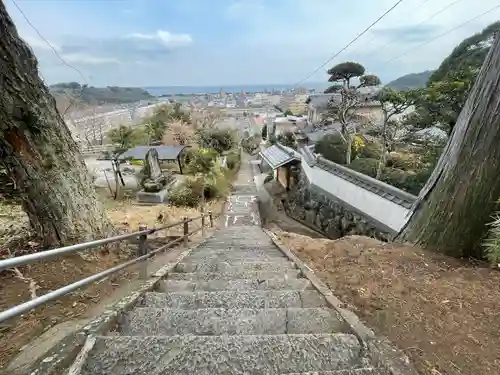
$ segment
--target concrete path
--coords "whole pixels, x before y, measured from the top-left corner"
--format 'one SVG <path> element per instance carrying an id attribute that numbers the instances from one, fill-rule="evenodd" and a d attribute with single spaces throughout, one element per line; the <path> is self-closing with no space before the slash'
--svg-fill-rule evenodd
<path id="1" fill-rule="evenodd" d="M 141 304 L 127 314 L 117 334 L 98 337 L 80 373 L 84 375 L 156 375 L 165 374 L 214 375 L 218 374 L 237 375 L 299 374 L 376 375 L 387 374 L 371 367 L 359 342 L 336 312 L 328 307 L 324 299 L 301 274 L 297 267 L 285 257 L 261 229 L 250 165 L 245 158 L 238 179 L 227 205 L 227 211 L 223 225 L 214 235 L 190 253 L 163 282 L 157 291 L 146 293 Z"/>

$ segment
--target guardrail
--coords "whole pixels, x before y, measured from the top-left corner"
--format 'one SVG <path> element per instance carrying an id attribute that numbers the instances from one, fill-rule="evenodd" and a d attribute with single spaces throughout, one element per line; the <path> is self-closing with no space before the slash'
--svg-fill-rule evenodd
<path id="1" fill-rule="evenodd" d="M 57 299 L 73 291 L 97 281 L 128 267 L 138 263 L 143 262 L 139 270 L 139 278 L 143 279 L 147 278 L 147 265 L 144 261 L 156 254 L 178 243 L 183 242 L 184 246 L 188 246 L 189 237 L 201 230 L 204 237 L 207 226 L 214 227 L 214 218 L 211 211 L 194 218 L 185 218 L 178 222 L 170 224 L 157 228 L 148 229 L 144 224 L 139 227 L 139 231 L 88 242 L 16 257 L 0 260 L 0 271 L 25 265 L 67 254 L 75 253 L 134 238 L 138 240 L 137 257 L 131 260 L 116 266 L 35 298 L 29 301 L 0 312 L 0 323 L 12 318 L 23 314 L 42 305 Z M 176 239 L 151 251 L 148 251 L 147 241 L 148 235 L 178 226 L 183 224 L 183 235 Z M 190 232 L 189 223 L 201 219 L 201 227 L 195 229 Z M 205 221 L 208 217 L 208 223 Z"/>

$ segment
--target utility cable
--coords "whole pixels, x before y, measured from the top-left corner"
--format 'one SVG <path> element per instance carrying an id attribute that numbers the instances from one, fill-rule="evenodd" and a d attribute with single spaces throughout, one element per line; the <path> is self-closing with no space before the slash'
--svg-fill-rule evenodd
<path id="1" fill-rule="evenodd" d="M 85 77 L 81 71 L 77 68 L 66 62 L 63 57 L 59 54 L 57 50 L 39 31 L 29 19 L 20 7 L 15 0 L 11 0 L 13 4 L 17 9 L 30 27 L 36 32 L 40 39 L 44 41 L 54 53 L 63 64 L 77 72 L 81 77 L 86 86 L 88 83 Z M 63 118 L 71 107 L 72 107 L 76 100 L 82 97 L 83 93 L 83 86 L 80 91 L 80 96 L 71 98 L 70 103 L 62 115 Z M 47 84 L 46 80 L 41 76 L 42 80 Z"/>
<path id="2" fill-rule="evenodd" d="M 440 14 L 446 11 L 455 5 L 464 0 L 456 0 L 451 3 L 447 5 L 443 8 L 429 17 L 422 21 L 414 25 L 411 25 L 414 27 L 419 26 L 431 20 Z M 389 42 L 385 44 L 380 47 L 376 47 L 368 54 L 370 54 L 376 51 L 376 53 L 377 53 L 394 43 L 393 41 L 389 41 Z"/>
<path id="3" fill-rule="evenodd" d="M 382 64 L 384 65 L 389 64 L 409 54 L 414 51 L 419 49 L 435 41 L 464 26 L 469 23 L 474 21 L 487 14 L 499 8 L 500 8 L 500 4 L 492 8 L 454 27 L 423 43 L 419 45 L 408 50 L 402 54 L 395 57 Z"/>
<path id="4" fill-rule="evenodd" d="M 362 36 L 367 32 L 391 12 L 400 4 L 404 1 L 403 0 L 399 0 L 390 8 L 364 30 L 359 34 L 345 46 L 330 58 L 299 82 L 295 86 L 295 88 L 304 82 L 323 68 L 344 51 L 348 48 Z"/>

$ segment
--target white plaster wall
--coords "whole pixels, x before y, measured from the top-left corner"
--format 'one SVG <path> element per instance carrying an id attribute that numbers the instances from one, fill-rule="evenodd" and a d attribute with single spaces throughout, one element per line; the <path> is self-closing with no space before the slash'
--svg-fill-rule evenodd
<path id="1" fill-rule="evenodd" d="M 383 198 L 378 195 L 368 191 L 318 167 L 310 167 L 306 162 L 302 162 L 302 167 L 308 178 L 315 185 L 363 212 L 394 230 L 398 233 L 402 228 L 408 219 L 410 210 Z"/>

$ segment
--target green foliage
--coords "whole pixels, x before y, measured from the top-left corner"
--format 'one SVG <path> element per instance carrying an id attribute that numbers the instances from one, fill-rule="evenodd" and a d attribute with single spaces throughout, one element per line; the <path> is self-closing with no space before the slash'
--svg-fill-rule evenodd
<path id="1" fill-rule="evenodd" d="M 173 187 L 169 192 L 169 203 L 175 206 L 197 207 L 201 200 L 201 195 L 200 191 L 201 187 L 199 187 L 195 180 L 189 179 Z"/>
<path id="2" fill-rule="evenodd" d="M 347 145 L 342 138 L 341 134 L 329 134 L 321 138 L 315 145 L 315 152 L 321 154 L 324 158 L 334 162 L 338 164 L 346 164 L 346 157 Z M 353 142 L 353 146 L 351 150 L 351 160 L 355 160 L 362 148 L 355 142 Z"/>
<path id="3" fill-rule="evenodd" d="M 359 77 L 363 76 L 365 72 L 364 66 L 356 62 L 344 62 L 339 64 L 338 64 L 328 70 L 327 72 L 330 76 L 329 82 L 334 82 L 343 81 L 349 83 L 352 78 Z"/>
<path id="4" fill-rule="evenodd" d="M 375 178 L 377 171 L 379 160 L 376 158 L 358 158 L 351 162 L 349 166 L 349 168 L 354 170 L 360 173 L 364 174 L 373 178 Z"/>
<path id="5" fill-rule="evenodd" d="M 216 160 L 218 155 L 216 151 L 212 149 L 200 148 L 190 153 L 189 157 L 190 159 L 187 168 L 188 173 L 190 173 L 194 175 L 198 174 L 203 175 L 209 175 L 214 168 L 216 163 Z"/>
<path id="6" fill-rule="evenodd" d="M 122 150 L 126 150 L 133 147 L 138 145 L 144 142 L 144 134 L 142 130 L 137 128 L 134 128 L 127 126 L 122 125 L 117 128 L 111 129 L 107 134 L 107 138 L 113 143 L 117 145 L 117 149 Z"/>
<path id="7" fill-rule="evenodd" d="M 407 118 L 407 122 L 415 127 L 424 128 L 439 123 L 451 134 L 459 114 L 464 105 L 491 45 L 495 35 L 500 29 L 500 22 L 495 22 L 481 32 L 463 40 L 441 64 L 437 70 L 430 76 L 426 88 L 417 104 L 416 111 Z"/>
<path id="8" fill-rule="evenodd" d="M 59 83 L 50 86 L 50 92 L 56 98 L 63 95 L 68 96 L 74 96 L 79 102 L 91 105 L 96 105 L 105 103 L 114 104 L 120 104 L 133 103 L 145 100 L 153 100 L 156 98 L 144 89 L 132 87 L 119 87 L 115 86 L 101 87 L 96 87 L 85 85 L 81 85 L 76 82 L 70 82 L 68 83 Z"/>
<path id="9" fill-rule="evenodd" d="M 478 72 L 482 65 L 491 45 L 496 33 L 500 30 L 500 20 L 488 26 L 479 33 L 477 33 L 465 39 L 457 46 L 454 49 L 449 56 L 445 58 L 437 70 L 433 73 L 429 79 L 429 84 L 440 81 L 445 80 L 449 74 L 462 70 L 472 70 Z"/>
<path id="10" fill-rule="evenodd" d="M 397 114 L 403 113 L 406 109 L 415 103 L 416 101 L 421 99 L 422 91 L 417 89 L 404 91 L 396 91 L 390 88 L 385 88 L 377 95 L 377 99 L 381 102 L 384 110 L 387 111 L 390 116 Z"/>
<path id="11" fill-rule="evenodd" d="M 264 124 L 261 131 L 261 136 L 263 140 L 266 140 L 267 138 L 267 131 L 268 129 L 266 124 Z"/>
<path id="12" fill-rule="evenodd" d="M 191 152 L 189 163 L 186 170 L 193 175 L 188 177 L 185 181 L 172 188 L 169 194 L 169 202 L 174 205 L 181 206 L 196 207 L 202 203 L 202 197 L 206 200 L 222 197 L 229 193 L 229 180 L 220 166 L 216 162 L 218 154 L 214 149 L 199 149 Z M 233 162 L 240 162 L 236 155 L 230 154 L 227 159 L 233 158 Z"/>
<path id="13" fill-rule="evenodd" d="M 220 154 L 233 148 L 235 144 L 234 132 L 228 129 L 208 128 L 202 128 L 197 133 L 197 141 L 198 145 L 202 148 L 211 148 L 215 150 Z"/>
<path id="14" fill-rule="evenodd" d="M 278 143 L 279 143 L 285 146 L 295 149 L 297 148 L 294 135 L 291 131 L 287 131 L 282 134 L 279 134 L 276 139 Z"/>
<path id="15" fill-rule="evenodd" d="M 405 171 L 414 171 L 421 170 L 423 166 L 422 162 L 417 158 L 412 155 L 393 153 L 391 153 L 386 161 L 386 166 L 389 167 Z"/>
<path id="16" fill-rule="evenodd" d="M 380 158 L 381 153 L 383 152 L 383 148 L 382 144 L 376 141 L 372 141 L 374 142 L 367 142 L 364 147 L 360 149 L 359 153 L 359 157 L 362 158 L 366 158 L 370 159 L 371 158 L 376 159 Z"/>
<path id="17" fill-rule="evenodd" d="M 276 144 L 277 140 L 277 138 L 275 134 L 271 134 L 269 137 L 268 142 L 271 146 L 272 145 Z"/>
<path id="18" fill-rule="evenodd" d="M 341 85 L 335 84 L 330 86 L 323 92 L 326 94 L 337 93 L 341 91 L 342 87 Z"/>
<path id="19" fill-rule="evenodd" d="M 144 125 L 144 131 L 147 135 L 148 139 L 148 144 L 150 144 L 154 141 L 158 141 L 161 140 L 165 132 L 168 128 L 168 123 L 157 120 L 152 121 L 145 124 Z"/>
<path id="20" fill-rule="evenodd" d="M 490 262 L 496 265 L 500 264 L 500 215 L 497 213 L 494 217 L 492 222 L 489 225 L 488 235 L 486 241 L 485 239 L 484 245 L 486 257 Z"/>
<path id="21" fill-rule="evenodd" d="M 284 113 L 285 116 L 293 116 L 293 114 L 291 110 L 287 109 Z"/>
<path id="22" fill-rule="evenodd" d="M 241 144 L 242 147 L 245 152 L 251 155 L 253 155 L 259 148 L 259 138 L 255 136 L 250 136 L 242 139 Z"/>
<path id="23" fill-rule="evenodd" d="M 234 150 L 226 155 L 226 161 L 228 169 L 233 170 L 238 170 L 240 166 L 241 162 L 241 154 L 239 150 Z"/>
<path id="24" fill-rule="evenodd" d="M 379 77 L 375 75 L 365 75 L 360 77 L 360 82 L 361 86 L 365 87 L 368 86 L 376 86 L 381 85 L 381 81 Z"/>
<path id="25" fill-rule="evenodd" d="M 430 83 L 421 100 L 421 110 L 432 123 L 440 123 L 448 126 L 448 131 L 450 134 L 467 99 L 470 90 L 476 78 L 476 73 L 471 70 L 464 70 L 454 72 L 450 72 L 444 80 Z"/>

